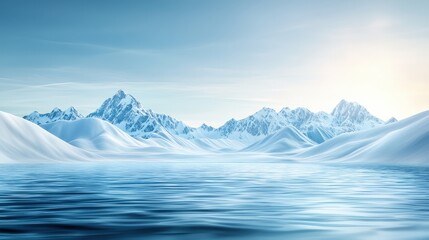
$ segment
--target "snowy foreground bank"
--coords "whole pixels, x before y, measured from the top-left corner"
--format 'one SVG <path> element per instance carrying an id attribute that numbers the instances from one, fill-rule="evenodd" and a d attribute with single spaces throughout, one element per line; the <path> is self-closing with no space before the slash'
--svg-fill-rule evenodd
<path id="1" fill-rule="evenodd" d="M 0 112 L 0 163 L 13 162 L 104 161 L 118 159 L 126 160 L 183 159 L 188 159 L 218 156 L 243 158 L 267 159 L 271 158 L 310 162 L 353 162 L 416 165 L 429 165 L 429 110 L 403 120 L 385 125 L 381 125 L 367 130 L 341 134 L 321 143 L 317 144 L 293 127 L 287 127 L 247 146 L 241 142 L 230 139 L 217 139 L 199 138 L 189 139 L 166 134 L 160 134 L 156 137 L 145 139 L 136 139 L 108 122 L 94 118 L 87 118 L 70 121 L 58 121 L 40 126 L 24 119 L 4 112 Z"/>

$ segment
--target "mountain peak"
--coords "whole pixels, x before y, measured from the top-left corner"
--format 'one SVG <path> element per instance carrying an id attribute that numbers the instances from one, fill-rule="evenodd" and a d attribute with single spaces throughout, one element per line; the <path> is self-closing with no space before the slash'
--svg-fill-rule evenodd
<path id="1" fill-rule="evenodd" d="M 132 95 L 126 93 L 122 90 L 121 89 L 117 91 L 115 95 L 114 95 L 110 98 L 106 100 L 103 104 L 104 106 L 106 102 L 107 103 L 113 107 L 118 108 L 116 107 L 125 106 L 130 106 L 131 108 L 135 108 L 141 110 L 145 112 L 145 111 L 142 107 L 140 102 L 135 99 Z"/>
<path id="2" fill-rule="evenodd" d="M 350 102 L 343 99 L 336 105 L 331 114 L 332 115 L 336 116 L 337 115 L 341 115 L 345 113 L 345 112 L 360 111 L 367 111 L 363 106 L 355 102 Z"/>
<path id="3" fill-rule="evenodd" d="M 118 114 L 121 118 L 127 115 L 131 112 L 140 112 L 144 114 L 148 114 L 142 107 L 140 103 L 131 95 L 126 93 L 120 89 L 110 98 L 106 99 L 102 104 L 95 112 L 88 115 L 90 117 L 98 117 L 103 119 L 112 121 L 111 117 L 112 118 L 117 117 Z"/>
<path id="4" fill-rule="evenodd" d="M 398 121 L 395 117 L 391 117 L 386 123 L 387 124 L 394 123 Z"/>
<path id="5" fill-rule="evenodd" d="M 283 107 L 280 111 L 279 113 L 286 112 L 288 112 L 292 110 L 288 107 Z"/>
<path id="6" fill-rule="evenodd" d="M 185 134 L 190 131 L 190 128 L 181 122 L 167 115 L 162 114 L 158 114 L 150 110 L 144 109 L 140 103 L 131 95 L 126 93 L 122 90 L 118 90 L 116 94 L 104 101 L 100 107 L 94 112 L 87 116 L 90 117 L 100 118 L 109 122 L 135 137 L 140 137 L 145 138 L 150 137 L 153 133 L 157 133 L 165 130 L 173 132 L 177 134 Z"/>
<path id="7" fill-rule="evenodd" d="M 120 88 L 114 96 L 115 97 L 116 96 L 120 98 L 125 98 L 127 94 L 121 89 Z"/>
<path id="8" fill-rule="evenodd" d="M 51 112 L 52 113 L 58 112 L 62 112 L 62 110 L 60 108 L 56 107 L 55 106 Z"/>
<path id="9" fill-rule="evenodd" d="M 63 111 L 63 116 L 64 114 L 63 120 L 74 120 L 79 119 L 84 117 L 72 106 L 70 106 L 70 107 Z"/>
<path id="10" fill-rule="evenodd" d="M 273 109 L 268 107 L 264 107 L 258 111 L 269 112 L 277 112 Z"/>
<path id="11" fill-rule="evenodd" d="M 384 122 L 370 114 L 366 108 L 359 104 L 355 102 L 349 102 L 343 99 L 339 103 L 334 109 L 331 114 L 336 120 L 341 125 L 349 125 L 351 126 L 355 124 L 360 124 L 364 123 L 372 127 Z"/>
<path id="12" fill-rule="evenodd" d="M 264 107 L 258 111 L 253 115 L 256 116 L 266 116 L 272 114 L 277 114 L 277 113 L 274 109 L 266 107 Z"/>
<path id="13" fill-rule="evenodd" d="M 206 125 L 208 124 L 203 123 L 199 128 L 200 128 L 207 131 L 212 131 L 215 129 L 213 127 Z"/>
<path id="14" fill-rule="evenodd" d="M 63 111 L 68 113 L 69 112 L 73 112 L 73 113 L 78 111 L 72 106 L 71 106 L 65 110 Z"/>

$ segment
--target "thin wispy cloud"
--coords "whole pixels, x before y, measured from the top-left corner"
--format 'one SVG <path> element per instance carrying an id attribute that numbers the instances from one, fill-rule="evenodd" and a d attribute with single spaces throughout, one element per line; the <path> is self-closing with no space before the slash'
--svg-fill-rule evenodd
<path id="1" fill-rule="evenodd" d="M 335 1 L 328 4 L 317 1 L 306 3 L 283 1 L 236 1 L 226 4 L 220 2 L 176 3 L 176 8 L 166 9 L 154 3 L 143 1 L 130 10 L 116 4 L 100 7 L 91 3 L 79 17 L 60 2 L 56 6 L 56 11 L 45 14 L 46 9 L 39 4 L 29 3 L 23 7 L 9 2 L 0 11 L 0 25 L 4 37 L 0 41 L 0 108 L 20 116 L 33 110 L 48 111 L 57 105 L 61 107 L 73 105 L 87 114 L 120 88 L 136 96 L 144 106 L 195 123 L 205 117 L 209 124 L 218 125 L 232 117 L 243 117 L 263 107 L 281 108 L 305 106 L 314 111 L 328 111 L 340 100 L 344 98 L 361 103 L 383 120 L 394 116 L 400 119 L 429 107 L 428 82 L 429 30 L 426 10 L 429 4 L 419 1 L 407 3 L 376 1 L 353 2 Z M 18 12 L 22 14 L 23 18 L 15 18 Z"/>

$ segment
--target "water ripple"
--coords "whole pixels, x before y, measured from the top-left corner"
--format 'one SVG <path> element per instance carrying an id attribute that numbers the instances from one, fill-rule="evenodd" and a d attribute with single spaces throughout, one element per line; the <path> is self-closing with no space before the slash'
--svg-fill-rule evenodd
<path id="1" fill-rule="evenodd" d="M 92 239 L 96 238 L 111 239 L 208 239 L 291 239 L 295 238 L 330 239 L 429 239 L 429 169 L 421 168 L 373 166 L 316 165 L 272 162 L 268 163 L 187 163 L 109 164 L 2 165 L 0 171 L 0 239 Z"/>

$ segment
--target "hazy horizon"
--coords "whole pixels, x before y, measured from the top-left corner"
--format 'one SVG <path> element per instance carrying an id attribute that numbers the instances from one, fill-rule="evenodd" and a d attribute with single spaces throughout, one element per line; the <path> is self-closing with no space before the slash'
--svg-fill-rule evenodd
<path id="1" fill-rule="evenodd" d="M 217 127 L 231 118 L 241 119 L 267 106 L 274 109 L 304 107 L 314 111 L 330 112 L 341 99 L 362 104 L 372 114 L 384 120 L 394 117 L 401 119 L 429 109 L 429 70 L 427 66 L 429 51 L 429 1 L 308 1 L 304 2 L 275 1 L 102 1 L 23 1 L 0 1 L 0 26 L 2 30 L 0 63 L 0 110 L 21 116 L 34 111 L 47 112 L 56 107 L 63 109 L 74 105 L 83 115 L 93 111 L 120 88 L 134 96 L 145 108 L 170 115 L 192 126 L 198 126 L 204 123 Z"/>

